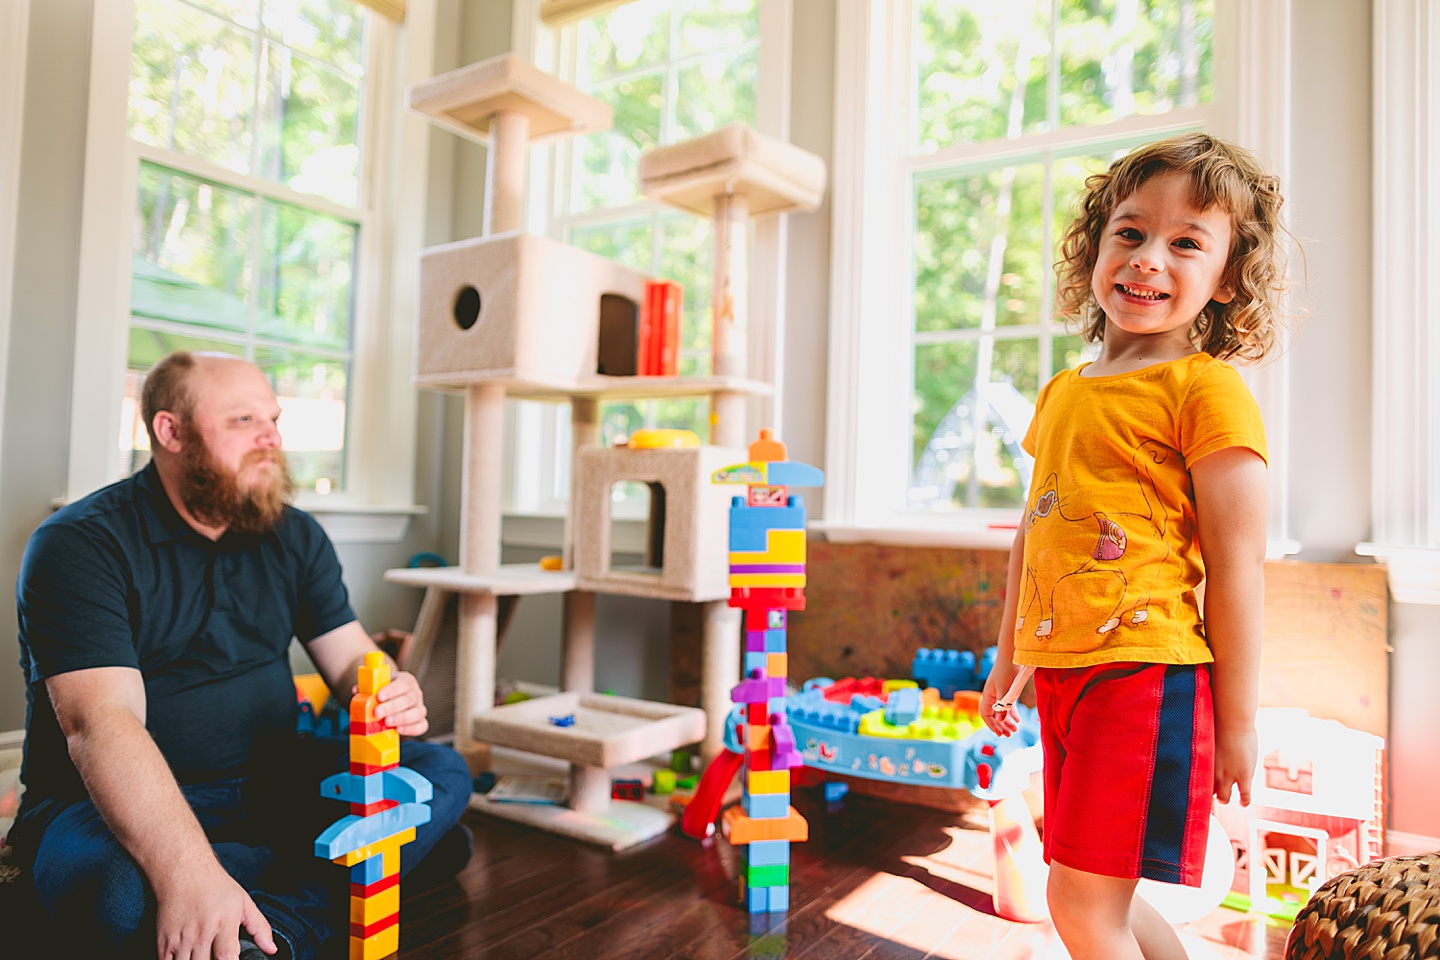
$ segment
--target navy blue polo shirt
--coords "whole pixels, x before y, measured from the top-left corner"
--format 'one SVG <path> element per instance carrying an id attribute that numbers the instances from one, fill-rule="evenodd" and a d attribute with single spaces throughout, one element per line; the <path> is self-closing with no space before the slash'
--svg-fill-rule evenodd
<path id="1" fill-rule="evenodd" d="M 175 511 L 153 465 L 58 511 L 37 529 L 27 545 L 16 588 L 21 662 L 28 683 L 24 778 L 26 807 L 50 797 L 61 801 L 87 796 L 70 758 L 43 681 L 55 675 L 95 667 L 131 667 L 141 671 L 146 695 L 146 726 L 180 784 L 195 783 L 242 774 L 270 738 L 294 736 L 297 701 L 287 654 L 292 636 L 306 642 L 355 620 L 332 544 L 318 523 L 305 512 L 288 507 L 275 530 L 261 536 L 228 532 L 213 542 L 193 530 Z"/>

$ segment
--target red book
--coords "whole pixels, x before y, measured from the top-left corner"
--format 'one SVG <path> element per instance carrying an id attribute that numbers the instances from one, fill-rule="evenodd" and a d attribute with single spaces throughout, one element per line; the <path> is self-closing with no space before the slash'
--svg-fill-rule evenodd
<path id="1" fill-rule="evenodd" d="M 640 305 L 638 329 L 636 374 L 642 376 L 656 376 L 655 359 L 658 355 L 656 344 L 657 321 L 659 316 L 656 306 L 657 283 L 651 281 L 646 281 L 643 301 Z"/>
<path id="2" fill-rule="evenodd" d="M 650 297 L 653 307 L 653 321 L 652 342 L 655 376 L 678 376 L 678 358 L 680 346 L 680 324 L 683 300 L 683 287 L 672 281 L 658 281 L 653 283 Z"/>

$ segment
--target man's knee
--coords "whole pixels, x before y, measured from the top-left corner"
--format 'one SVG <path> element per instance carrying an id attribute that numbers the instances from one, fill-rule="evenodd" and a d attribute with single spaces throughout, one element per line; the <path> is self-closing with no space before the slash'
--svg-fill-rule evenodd
<path id="1" fill-rule="evenodd" d="M 153 937 L 153 898 L 139 868 L 117 842 L 67 843 L 62 851 L 48 835 L 38 851 L 33 873 L 38 897 L 62 934 L 115 955 L 130 952 L 138 942 Z"/>
<path id="2" fill-rule="evenodd" d="M 448 745 L 421 741 L 407 741 L 402 744 L 400 764 L 430 780 L 433 793 L 430 803 L 433 823 L 447 828 L 458 822 L 468 803 L 473 790 L 472 779 L 464 759 Z"/>

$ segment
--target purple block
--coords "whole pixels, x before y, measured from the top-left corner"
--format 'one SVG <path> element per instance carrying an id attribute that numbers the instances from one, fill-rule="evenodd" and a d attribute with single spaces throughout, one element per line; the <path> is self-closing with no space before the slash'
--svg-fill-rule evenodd
<path id="1" fill-rule="evenodd" d="M 752 676 L 742 681 L 733 688 L 729 696 L 733 703 L 757 703 L 766 702 L 772 696 L 777 695 L 770 692 L 773 688 L 774 680 L 765 678 L 763 670 L 752 671 Z M 784 679 L 778 677 L 782 696 L 784 691 Z"/>
<path id="2" fill-rule="evenodd" d="M 772 697 L 782 697 L 786 694 L 784 677 L 770 677 L 765 679 L 768 684 L 768 693 L 758 698 L 755 702 L 765 701 Z"/>
<path id="3" fill-rule="evenodd" d="M 805 574 L 805 564 L 731 564 L 729 570 L 730 574 Z"/>
<path id="4" fill-rule="evenodd" d="M 797 749 L 793 732 L 786 721 L 783 714 L 773 714 L 771 718 L 771 734 L 773 746 L 771 761 L 772 769 L 790 769 L 800 766 L 803 762 L 803 758 Z"/>
<path id="5" fill-rule="evenodd" d="M 763 630 L 746 630 L 745 648 L 746 652 L 766 652 L 767 647 L 766 642 L 767 631 Z"/>

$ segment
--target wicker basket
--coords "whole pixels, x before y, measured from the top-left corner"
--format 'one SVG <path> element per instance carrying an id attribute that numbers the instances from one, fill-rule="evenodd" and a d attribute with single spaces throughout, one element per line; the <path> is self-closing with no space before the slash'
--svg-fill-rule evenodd
<path id="1" fill-rule="evenodd" d="M 1421 856 L 1381 859 L 1342 874 L 1324 884 L 1300 911 L 1287 941 L 1286 960 L 1415 960 L 1440 957 L 1440 853 Z"/>

